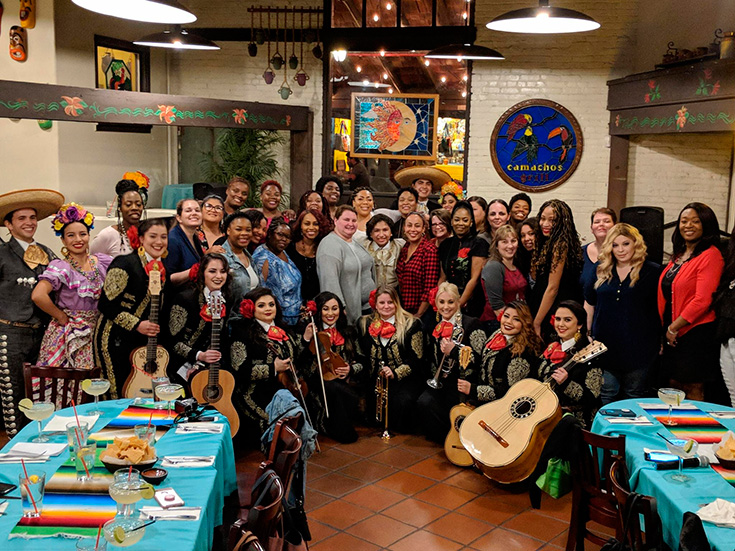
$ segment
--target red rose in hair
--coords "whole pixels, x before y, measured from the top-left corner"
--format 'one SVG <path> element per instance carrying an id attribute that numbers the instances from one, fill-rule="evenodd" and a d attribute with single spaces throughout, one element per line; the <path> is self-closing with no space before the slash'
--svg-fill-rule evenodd
<path id="1" fill-rule="evenodd" d="M 554 326 L 555 328 L 555 316 L 553 313 L 550 317 L 549 321 L 553 328 Z"/>
<path id="2" fill-rule="evenodd" d="M 316 314 L 317 310 L 317 306 L 315 301 L 311 300 L 307 302 L 305 307 L 307 311 L 308 312 L 313 315 Z"/>
<path id="3" fill-rule="evenodd" d="M 141 245 L 140 239 L 138 233 L 138 228 L 135 226 L 130 226 L 127 231 L 126 234 L 130 243 L 130 245 L 133 250 L 137 250 Z"/>
<path id="4" fill-rule="evenodd" d="M 369 299 L 369 303 L 370 307 L 374 310 L 376 309 L 377 297 L 376 292 L 377 294 L 377 289 L 375 289 L 370 292 Z"/>
<path id="5" fill-rule="evenodd" d="M 463 248 L 458 251 L 458 258 L 459 258 L 463 259 L 468 257 L 470 250 L 470 248 Z"/>
<path id="6" fill-rule="evenodd" d="M 436 310 L 437 312 L 436 299 L 438 292 L 438 287 L 435 287 L 429 291 L 428 297 L 428 301 L 435 312 Z"/>
<path id="7" fill-rule="evenodd" d="M 247 319 L 252 319 L 254 314 L 254 304 L 252 300 L 248 299 L 244 299 L 241 303 L 240 308 L 240 312 L 243 317 Z"/>
<path id="8" fill-rule="evenodd" d="M 195 264 L 191 266 L 188 276 L 190 281 L 194 281 L 193 282 L 197 280 L 200 268 L 200 263 L 195 263 Z"/>

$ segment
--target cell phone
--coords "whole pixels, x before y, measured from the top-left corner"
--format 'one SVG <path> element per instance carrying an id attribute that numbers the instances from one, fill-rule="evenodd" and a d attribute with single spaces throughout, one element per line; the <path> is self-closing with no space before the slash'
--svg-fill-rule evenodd
<path id="1" fill-rule="evenodd" d="M 184 501 L 173 488 L 164 488 L 156 491 L 154 497 L 155 499 L 163 509 L 167 509 L 184 505 Z"/>
<path id="2" fill-rule="evenodd" d="M 650 461 L 656 463 L 661 463 L 678 462 L 678 457 L 672 454 L 665 453 L 661 452 L 644 452 L 644 456 L 645 460 Z"/>
<path id="3" fill-rule="evenodd" d="M 635 412 L 629 409 L 600 409 L 599 414 L 604 416 L 623 417 L 633 418 L 637 416 Z"/>
<path id="4" fill-rule="evenodd" d="M 0 483 L 0 496 L 5 495 L 9 493 L 17 488 L 17 485 L 8 483 Z"/>

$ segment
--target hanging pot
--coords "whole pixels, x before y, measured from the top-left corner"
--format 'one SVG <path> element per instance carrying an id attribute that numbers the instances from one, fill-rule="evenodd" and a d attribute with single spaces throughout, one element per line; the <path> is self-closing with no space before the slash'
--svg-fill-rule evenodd
<path id="1" fill-rule="evenodd" d="M 292 35 L 292 51 L 290 56 L 288 62 L 289 67 L 294 70 L 298 68 L 299 64 L 299 60 L 295 54 L 295 12 L 296 8 L 293 8 L 292 17 L 292 29 L 291 27 Z"/>
<path id="2" fill-rule="evenodd" d="M 269 7 L 268 16 L 268 42 L 267 49 L 268 53 L 267 58 L 268 65 L 262 76 L 264 80 L 268 85 L 272 84 L 274 80 L 276 75 L 271 66 L 271 57 L 270 53 L 271 49 L 270 34 L 270 9 Z"/>
<path id="3" fill-rule="evenodd" d="M 267 85 L 268 84 L 272 84 L 275 78 L 275 73 L 271 67 L 270 64 L 263 74 L 263 78 Z"/>
<path id="4" fill-rule="evenodd" d="M 254 12 L 252 11 L 250 13 L 250 35 L 251 39 L 248 45 L 248 53 L 250 57 L 256 57 L 258 48 L 254 40 L 255 33 L 254 32 Z M 254 10 L 251 6 L 250 10 Z"/>
<path id="5" fill-rule="evenodd" d="M 255 42 L 259 45 L 264 45 L 266 38 L 266 34 L 263 25 L 262 10 L 259 15 L 260 28 L 255 31 Z M 269 24 L 270 22 L 270 11 L 269 13 Z"/>
<path id="6" fill-rule="evenodd" d="M 294 79 L 298 84 L 300 86 L 305 86 L 306 82 L 306 81 L 310 79 L 310 77 L 303 69 L 299 69 L 296 74 L 295 73 Z"/>
<path id="7" fill-rule="evenodd" d="M 312 48 L 312 52 L 315 58 L 321 59 L 323 55 L 323 52 L 321 47 L 319 34 L 320 28 L 320 13 L 322 12 L 317 12 L 317 23 L 316 40 L 317 44 Z"/>
<path id="8" fill-rule="evenodd" d="M 270 60 L 273 67 L 276 71 L 281 69 L 283 65 L 284 61 L 279 51 L 280 42 L 278 34 L 280 29 L 279 26 L 279 21 L 278 12 L 276 8 L 276 26 L 275 30 L 276 36 L 276 52 Z M 285 45 L 285 39 L 284 42 Z"/>
<path id="9" fill-rule="evenodd" d="M 295 75 L 294 79 L 298 84 L 300 86 L 305 86 L 306 82 L 310 78 L 308 74 L 304 71 L 303 66 L 304 55 L 303 53 L 304 43 L 303 38 L 300 44 L 300 65 L 299 69 Z M 302 37 L 303 35 L 303 12 L 301 18 L 301 25 Z"/>
<path id="10" fill-rule="evenodd" d="M 284 79 L 284 82 L 279 89 L 278 92 L 283 100 L 287 100 L 293 94 L 293 90 L 289 87 L 286 81 Z"/>
<path id="11" fill-rule="evenodd" d="M 311 16 L 312 14 L 310 10 L 309 12 L 308 25 L 308 29 L 302 33 L 302 41 L 308 44 L 314 42 L 316 38 L 316 34 L 312 26 Z M 302 20 L 302 31 L 303 31 L 303 18 Z"/>
<path id="12" fill-rule="evenodd" d="M 248 53 L 250 57 L 256 57 L 258 49 L 256 44 L 253 42 L 248 45 Z"/>

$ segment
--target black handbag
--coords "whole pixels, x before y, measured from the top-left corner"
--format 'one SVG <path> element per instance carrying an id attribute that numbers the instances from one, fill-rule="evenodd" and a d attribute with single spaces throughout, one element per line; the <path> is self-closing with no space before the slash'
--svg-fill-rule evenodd
<path id="1" fill-rule="evenodd" d="M 600 551 L 633 551 L 627 542 L 631 519 L 633 514 L 635 514 L 635 506 L 641 496 L 640 494 L 634 492 L 630 494 L 626 500 L 624 516 L 625 518 L 622 535 L 622 541 L 617 540 L 615 537 L 610 538 L 600 549 Z"/>

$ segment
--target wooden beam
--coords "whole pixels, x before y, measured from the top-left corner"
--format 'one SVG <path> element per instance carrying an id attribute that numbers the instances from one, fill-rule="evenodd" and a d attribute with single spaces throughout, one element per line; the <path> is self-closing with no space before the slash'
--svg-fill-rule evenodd
<path id="1" fill-rule="evenodd" d="M 312 188 L 313 158 L 313 133 L 314 117 L 313 112 L 308 112 L 307 131 L 290 133 L 291 156 L 290 174 L 291 188 L 290 205 L 294 210 L 298 210 L 298 203 L 301 195 Z"/>
<path id="2" fill-rule="evenodd" d="M 628 173 L 629 138 L 624 136 L 611 136 L 610 151 L 610 158 L 608 188 L 607 207 L 612 209 L 619 214 L 622 208 L 626 207 L 627 195 Z"/>

